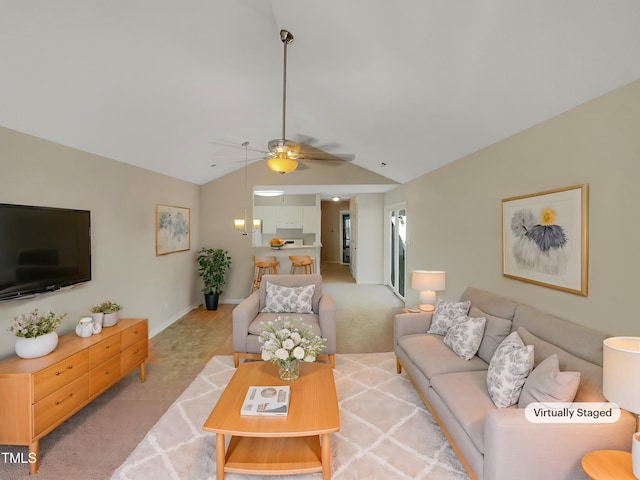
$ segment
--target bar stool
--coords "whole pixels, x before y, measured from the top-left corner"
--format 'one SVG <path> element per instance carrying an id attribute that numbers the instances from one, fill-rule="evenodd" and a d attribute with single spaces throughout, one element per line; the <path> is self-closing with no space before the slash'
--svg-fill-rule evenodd
<path id="1" fill-rule="evenodd" d="M 300 256 L 289 256 L 291 264 L 290 274 L 314 274 L 314 260 L 310 256 L 302 255 Z"/>
<path id="2" fill-rule="evenodd" d="M 278 269 L 277 267 L 278 263 L 275 256 L 254 256 L 254 273 L 251 287 L 250 294 L 259 289 L 262 277 L 262 275 L 267 274 L 271 274 L 278 275 Z"/>

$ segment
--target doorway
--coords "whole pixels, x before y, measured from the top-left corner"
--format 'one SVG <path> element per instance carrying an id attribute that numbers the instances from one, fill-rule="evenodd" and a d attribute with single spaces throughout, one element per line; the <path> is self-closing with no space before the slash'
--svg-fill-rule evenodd
<path id="1" fill-rule="evenodd" d="M 351 264 L 351 231 L 350 214 L 349 210 L 340 211 L 340 244 L 341 260 L 341 264 Z"/>
<path id="2" fill-rule="evenodd" d="M 385 207 L 385 284 L 399 297 L 404 300 L 406 293 L 406 250 L 407 228 L 407 215 L 405 203 Z"/>

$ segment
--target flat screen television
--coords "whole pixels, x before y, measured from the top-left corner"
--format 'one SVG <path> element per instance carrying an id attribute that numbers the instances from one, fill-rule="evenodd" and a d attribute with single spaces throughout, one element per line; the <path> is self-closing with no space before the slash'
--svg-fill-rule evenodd
<path id="1" fill-rule="evenodd" d="M 0 301 L 13 300 L 51 291 L 91 280 L 91 246 L 90 211 L 22 205 L 0 204 Z"/>

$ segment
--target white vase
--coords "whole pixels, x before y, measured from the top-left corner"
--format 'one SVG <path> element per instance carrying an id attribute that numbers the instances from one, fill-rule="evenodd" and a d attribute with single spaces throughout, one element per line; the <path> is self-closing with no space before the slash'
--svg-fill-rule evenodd
<path id="1" fill-rule="evenodd" d="M 91 314 L 93 321 L 94 322 L 101 327 L 103 326 L 104 313 L 102 312 L 92 312 Z"/>
<path id="2" fill-rule="evenodd" d="M 18 337 L 16 340 L 15 349 L 16 353 L 19 357 L 27 359 L 40 357 L 51 353 L 56 347 L 58 343 L 58 336 L 56 332 L 52 332 L 50 333 L 33 338 L 28 338 Z"/>
<path id="3" fill-rule="evenodd" d="M 115 311 L 117 312 L 109 313 L 105 313 L 103 319 L 102 326 L 105 327 L 109 327 L 113 326 L 117 324 L 119 319 L 119 311 Z"/>

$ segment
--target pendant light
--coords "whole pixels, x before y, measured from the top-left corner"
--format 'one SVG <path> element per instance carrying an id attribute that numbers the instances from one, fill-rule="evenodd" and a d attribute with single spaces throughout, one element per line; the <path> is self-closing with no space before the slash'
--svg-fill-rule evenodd
<path id="1" fill-rule="evenodd" d="M 244 210 L 244 217 L 234 219 L 234 227 L 240 234 L 244 236 L 248 235 L 247 222 L 247 207 Z M 244 171 L 245 175 L 245 193 L 248 197 L 248 182 L 247 178 L 248 174 L 248 146 L 250 142 L 246 141 L 241 144 L 245 149 L 245 167 Z M 260 229 L 261 222 L 260 219 L 253 219 L 252 228 L 254 232 Z"/>

